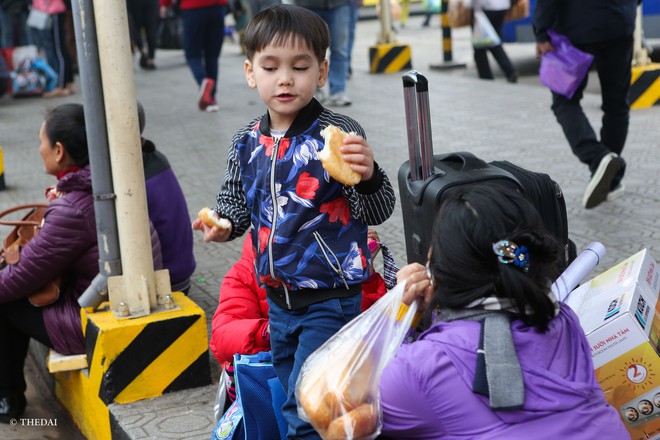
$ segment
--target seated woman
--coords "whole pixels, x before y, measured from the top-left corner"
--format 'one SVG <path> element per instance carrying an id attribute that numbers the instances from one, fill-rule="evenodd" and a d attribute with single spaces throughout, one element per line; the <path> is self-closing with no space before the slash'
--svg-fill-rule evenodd
<path id="1" fill-rule="evenodd" d="M 558 275 L 558 246 L 531 203 L 515 191 L 476 185 L 453 190 L 443 203 L 437 218 L 427 267 L 415 263 L 400 269 L 398 281 L 406 281 L 405 302 L 409 303 L 418 298 L 428 313 L 435 312 L 433 323 L 415 342 L 401 346 L 392 362 L 384 370 L 380 382 L 383 416 L 382 434 L 388 438 L 423 439 L 517 439 L 537 438 L 560 439 L 629 439 L 617 410 L 608 405 L 595 376 L 588 343 L 575 313 L 564 304 L 558 304 L 550 290 L 551 283 Z"/>
<path id="2" fill-rule="evenodd" d="M 19 261 L 0 269 L 0 422 L 8 423 L 22 414 L 26 406 L 25 392 L 26 386 L 23 369 L 31 337 L 62 354 L 77 354 L 85 352 L 78 299 L 99 272 L 97 236 L 83 107 L 79 104 L 63 104 L 48 112 L 39 132 L 39 151 L 46 173 L 57 178 L 57 184 L 46 189 L 46 198 L 50 201 L 40 232 L 22 248 Z M 42 286 L 59 277 L 59 298 L 53 303 L 43 307 L 34 307 L 27 298 Z M 152 238 L 155 268 L 162 267 L 159 242 L 152 228 Z"/>

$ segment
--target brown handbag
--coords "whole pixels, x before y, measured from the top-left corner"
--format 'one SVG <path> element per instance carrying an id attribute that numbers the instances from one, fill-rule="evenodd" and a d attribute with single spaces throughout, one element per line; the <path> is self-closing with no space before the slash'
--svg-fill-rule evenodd
<path id="1" fill-rule="evenodd" d="M 0 212 L 0 225 L 14 226 L 3 242 L 0 251 L 0 268 L 17 263 L 20 259 L 20 253 L 22 248 L 33 238 L 38 234 L 41 229 L 46 209 L 49 205 L 41 203 L 20 205 Z M 32 305 L 39 307 L 50 305 L 56 301 L 59 297 L 60 291 L 61 279 L 59 276 L 28 296 L 29 300 Z M 2 218 L 11 213 L 24 210 L 29 210 L 22 220 L 16 221 L 1 220 Z"/>

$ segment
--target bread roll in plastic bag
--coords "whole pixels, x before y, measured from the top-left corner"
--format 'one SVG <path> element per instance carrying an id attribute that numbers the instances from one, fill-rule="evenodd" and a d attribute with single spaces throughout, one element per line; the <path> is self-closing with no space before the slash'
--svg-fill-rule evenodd
<path id="1" fill-rule="evenodd" d="M 400 283 L 380 299 L 370 308 L 347 324 L 313 353 L 308 358 L 303 365 L 297 381 L 295 394 L 298 401 L 298 416 L 312 424 L 324 440 L 353 439 L 373 439 L 379 434 L 382 427 L 382 415 L 379 399 L 379 381 L 383 370 L 393 357 L 407 334 L 417 321 L 417 303 L 407 307 L 402 302 L 405 283 Z"/>

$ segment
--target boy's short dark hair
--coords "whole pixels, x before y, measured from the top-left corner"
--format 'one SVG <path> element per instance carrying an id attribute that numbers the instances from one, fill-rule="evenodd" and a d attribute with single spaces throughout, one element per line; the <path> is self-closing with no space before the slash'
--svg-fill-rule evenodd
<path id="1" fill-rule="evenodd" d="M 313 51 L 320 63 L 324 60 L 330 41 L 330 34 L 326 23 L 319 15 L 305 8 L 293 5 L 279 4 L 266 9 L 260 12 L 251 19 L 245 31 L 244 38 L 247 59 L 252 60 L 254 53 L 261 50 L 270 44 L 281 46 L 292 40 L 294 42 L 302 42 Z"/>

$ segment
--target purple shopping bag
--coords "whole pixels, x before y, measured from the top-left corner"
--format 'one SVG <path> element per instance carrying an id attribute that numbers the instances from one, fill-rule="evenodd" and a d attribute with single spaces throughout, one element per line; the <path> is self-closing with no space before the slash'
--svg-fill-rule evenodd
<path id="1" fill-rule="evenodd" d="M 540 73 L 540 82 L 549 88 L 554 92 L 571 99 L 587 73 L 593 60 L 593 55 L 581 51 L 572 45 L 568 38 L 551 30 L 547 30 L 551 42 L 556 50 L 545 53 L 541 58 Z"/>

